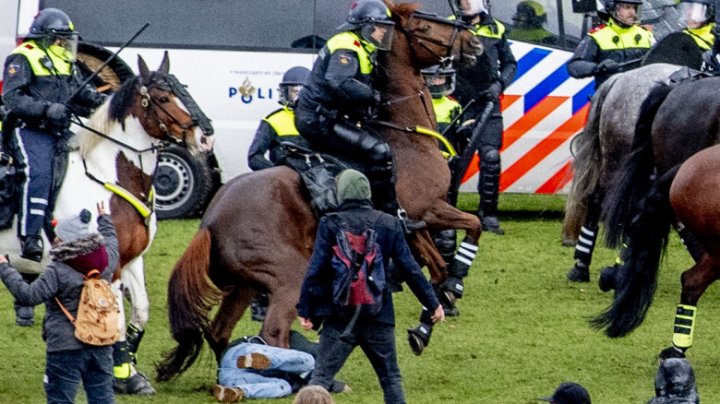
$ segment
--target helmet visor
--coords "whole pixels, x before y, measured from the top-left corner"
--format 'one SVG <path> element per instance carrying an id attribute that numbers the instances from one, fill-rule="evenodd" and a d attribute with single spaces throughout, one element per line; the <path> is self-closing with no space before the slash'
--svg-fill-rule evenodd
<path id="1" fill-rule="evenodd" d="M 64 34 L 60 35 L 58 34 L 49 36 L 50 40 L 49 49 L 58 56 L 65 59 L 76 60 L 78 45 L 78 36 L 75 32 L 71 34 Z"/>
<path id="2" fill-rule="evenodd" d="M 303 85 L 280 85 L 279 91 L 280 95 L 280 103 L 283 105 L 294 106 L 296 103 Z"/>
<path id="3" fill-rule="evenodd" d="M 680 13 L 682 21 L 688 24 L 705 24 L 709 19 L 708 5 L 699 3 L 690 3 L 684 2 L 680 4 Z"/>
<path id="4" fill-rule="evenodd" d="M 456 4 L 458 9 L 462 15 L 467 16 L 473 16 L 479 14 L 483 12 L 487 12 L 487 7 L 486 0 L 457 0 Z"/>
<path id="5" fill-rule="evenodd" d="M 455 88 L 455 73 L 439 72 L 427 74 L 423 73 L 426 84 L 431 94 L 435 98 L 437 98 L 451 94 Z"/>
<path id="6" fill-rule="evenodd" d="M 361 29 L 361 34 L 363 38 L 372 44 L 377 48 L 383 50 L 390 50 L 392 45 L 394 30 L 394 22 L 388 21 L 374 21 L 370 23 L 364 24 Z"/>

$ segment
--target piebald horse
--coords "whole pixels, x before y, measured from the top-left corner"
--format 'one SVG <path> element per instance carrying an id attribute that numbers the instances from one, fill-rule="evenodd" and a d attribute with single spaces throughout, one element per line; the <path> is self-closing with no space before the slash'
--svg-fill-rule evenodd
<path id="1" fill-rule="evenodd" d="M 54 217 L 60 220 L 77 214 L 84 208 L 94 212 L 96 203 L 102 201 L 112 218 L 119 239 L 120 263 L 114 274 L 113 289 L 120 302 L 125 294 L 131 303 L 130 330 L 142 334 L 149 315 L 149 299 L 145 288 L 143 254 L 150 246 L 156 231 L 156 221 L 153 205 L 152 183 L 160 144 L 169 141 L 186 146 L 193 153 L 210 150 L 212 145 L 212 129 L 209 122 L 176 78 L 168 74 L 169 61 L 167 51 L 158 70 L 152 73 L 140 56 L 138 63 L 140 75 L 128 80 L 94 112 L 89 119 L 71 139 L 67 170 L 55 204 Z M 19 244 L 14 227 L 0 233 L 0 242 L 15 267 L 26 273 L 40 273 L 48 262 L 50 242 L 44 238 L 45 250 L 43 262 L 38 263 L 20 258 Z M 125 315 L 120 314 L 121 341 L 125 341 Z M 137 350 L 138 339 L 131 344 L 131 350 Z"/>
<path id="2" fill-rule="evenodd" d="M 277 167 L 237 177 L 220 189 L 206 211 L 198 232 L 175 267 L 168 286 L 168 305 L 171 330 L 178 344 L 157 367 L 159 380 L 168 380 L 187 369 L 197 358 L 205 336 L 218 359 L 228 343 L 232 330 L 257 291 L 266 290 L 269 295 L 269 308 L 260 334 L 273 346 L 287 347 L 290 327 L 296 316 L 295 306 L 314 243 L 317 221 L 306 198 L 298 174 L 286 167 Z M 466 237 L 458 254 L 465 253 L 457 265 L 471 265 L 481 231 L 479 217 L 457 210 L 445 201 L 450 182 L 450 171 L 435 138 L 418 133 L 415 125 L 434 128 L 436 124 L 430 95 L 419 70 L 440 62 L 449 56 L 462 57 L 461 62 L 475 63 L 480 49 L 479 41 L 461 25 L 440 17 L 417 12 L 418 4 L 391 5 L 395 33 L 391 51 L 380 55 L 378 68 L 386 78 L 379 115 L 386 123 L 378 127 L 393 149 L 397 170 L 397 193 L 401 204 L 411 217 L 424 220 L 428 228 L 410 237 L 411 247 L 418 262 L 428 267 L 435 284 L 442 282 L 446 273 L 445 263 L 432 242 L 427 229 L 466 229 Z M 211 324 L 208 318 L 209 310 L 221 300 L 220 307 Z"/>

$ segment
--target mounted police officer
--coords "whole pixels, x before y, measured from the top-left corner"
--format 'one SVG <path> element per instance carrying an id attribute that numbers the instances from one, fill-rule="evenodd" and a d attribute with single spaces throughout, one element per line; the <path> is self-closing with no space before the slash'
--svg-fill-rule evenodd
<path id="1" fill-rule="evenodd" d="M 463 21 L 470 25 L 469 31 L 480 39 L 485 50 L 485 63 L 478 63 L 472 69 L 459 69 L 455 95 L 462 105 L 466 105 L 472 100 L 481 101 L 479 97 L 494 103 L 490 117 L 483 126 L 473 129 L 482 131 L 478 150 L 480 159 L 480 175 L 478 186 L 481 201 L 478 214 L 481 218 L 483 230 L 504 235 L 497 216 L 498 207 L 499 179 L 501 171 L 500 149 L 502 145 L 503 123 L 499 100 L 503 91 L 513 80 L 517 67 L 517 63 L 510 49 L 506 34 L 505 26 L 490 15 L 489 8 L 489 0 L 456 0 L 456 5 Z M 467 112 L 467 118 L 475 118 L 478 122 L 484 106 L 483 102 L 475 102 Z"/>
<path id="2" fill-rule="evenodd" d="M 695 41 L 696 45 L 704 51 L 710 50 L 715 42 L 715 29 L 716 25 L 713 21 L 715 12 L 715 0 L 681 0 L 680 7 L 680 19 L 685 22 L 687 26 L 682 32 L 688 35 Z"/>
<path id="3" fill-rule="evenodd" d="M 64 143 L 69 134 L 70 112 L 85 113 L 102 103 L 104 97 L 88 85 L 78 91 L 80 79 L 75 63 L 78 35 L 68 15 L 57 8 L 46 8 L 37 14 L 24 41 L 5 60 L 3 77 L 4 83 L 2 97 L 11 119 L 5 121 L 4 136 L 8 136 L 16 162 L 24 177 L 20 189 L 20 205 L 18 217 L 18 232 L 21 242 L 21 257 L 40 262 L 43 255 L 43 245 L 40 231 L 44 228 L 49 238 L 53 240 L 51 222 L 53 180 L 55 159 L 63 159 L 66 152 Z M 27 327 L 33 324 L 33 308 L 16 305 L 16 323 Z M 27 281 L 32 281 L 36 276 L 24 275 Z M 73 99 L 68 99 L 77 91 Z"/>
<path id="4" fill-rule="evenodd" d="M 402 218 L 409 229 L 419 224 L 408 219 L 396 200 L 394 163 L 391 149 L 381 136 L 368 126 L 380 98 L 373 79 L 377 50 L 390 50 L 394 31 L 389 8 L 380 0 L 357 0 L 352 3 L 346 23 L 338 28 L 343 31 L 330 38 L 320 51 L 309 78 L 298 100 L 295 123 L 300 134 L 309 141 L 314 148 L 353 161 L 360 159 L 367 167 L 367 175 L 372 183 L 374 204 L 379 209 Z"/>
<path id="5" fill-rule="evenodd" d="M 256 132 L 248 153 L 248 165 L 254 171 L 270 168 L 282 163 L 286 156 L 286 151 L 281 142 L 291 142 L 306 148 L 308 147 L 306 140 L 300 136 L 295 124 L 295 109 L 300 92 L 311 71 L 303 66 L 295 66 L 286 71 L 279 86 L 279 102 L 283 107 L 268 114 L 261 122 Z M 265 155 L 269 150 L 269 160 Z"/>
<path id="6" fill-rule="evenodd" d="M 570 76 L 577 78 L 595 77 L 595 89 L 612 75 L 621 72 L 627 71 L 640 66 L 641 59 L 648 51 L 654 42 L 653 34 L 639 25 L 638 14 L 638 9 L 642 4 L 642 0 L 603 0 L 603 8 L 598 10 L 598 15 L 607 22 L 581 40 L 567 66 Z"/>
<path id="7" fill-rule="evenodd" d="M 545 28 L 547 21 L 547 12 L 541 4 L 533 0 L 523 0 L 517 4 L 515 13 L 512 18 L 513 22 L 513 27 L 509 33 L 509 37 L 512 39 L 547 45 L 557 45 L 559 39 Z"/>
<path id="8" fill-rule="evenodd" d="M 15 157 L 26 176 L 21 187 L 21 201 L 18 224 L 18 230 L 22 245 L 22 257 L 39 262 L 42 258 L 43 246 L 40 232 L 45 227 L 46 231 L 50 230 L 50 197 L 53 180 L 53 159 L 68 134 L 71 112 L 86 112 L 102 103 L 104 97 L 89 86 L 82 89 L 70 100 L 77 89 L 80 81 L 75 63 L 78 35 L 68 15 L 57 8 L 46 8 L 36 16 L 24 41 L 5 59 L 4 74 L 3 101 L 13 116 L 17 118 L 13 135 Z"/>

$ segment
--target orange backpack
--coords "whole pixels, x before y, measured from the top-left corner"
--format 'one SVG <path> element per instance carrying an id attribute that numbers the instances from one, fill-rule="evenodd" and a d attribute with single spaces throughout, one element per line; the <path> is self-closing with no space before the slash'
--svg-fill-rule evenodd
<path id="1" fill-rule="evenodd" d="M 118 321 L 119 309 L 115 296 L 108 282 L 101 278 L 99 270 L 91 270 L 85 277 L 77 312 L 77 318 L 74 318 L 56 297 L 56 301 L 66 316 L 75 326 L 75 337 L 80 341 L 88 345 L 101 346 L 111 345 L 117 341 L 119 337 Z"/>

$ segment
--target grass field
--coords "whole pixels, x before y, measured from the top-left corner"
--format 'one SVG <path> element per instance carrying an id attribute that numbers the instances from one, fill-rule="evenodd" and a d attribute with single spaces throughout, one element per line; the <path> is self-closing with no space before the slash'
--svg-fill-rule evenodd
<path id="1" fill-rule="evenodd" d="M 679 275 L 692 262 L 674 235 L 662 267 L 655 301 L 644 324 L 628 338 L 612 340 L 588 327 L 587 319 L 602 310 L 610 301 L 610 296 L 600 292 L 596 285 L 599 268 L 613 262 L 613 251 L 598 249 L 591 272 L 592 283 L 581 285 L 569 284 L 564 276 L 572 263 L 573 249 L 560 246 L 561 217 L 565 199 L 555 196 L 502 195 L 500 208 L 506 236 L 486 234 L 481 237 L 479 254 L 466 282 L 466 297 L 459 302 L 461 315 L 437 326 L 430 345 L 421 357 L 414 356 L 407 346 L 405 329 L 416 324 L 420 306 L 409 292 L 396 294 L 398 352 L 408 403 L 529 403 L 539 396 L 549 395 L 560 382 L 570 380 L 580 382 L 588 388 L 595 404 L 645 403 L 652 395 L 657 353 L 670 344 L 675 304 L 679 301 Z M 36 325 L 28 329 L 15 326 L 11 298 L 4 287 L 0 287 L 0 365 L 0 403 L 43 403 L 44 345 L 40 337 L 43 306 L 36 309 Z M 151 317 L 139 354 L 139 369 L 154 377 L 152 366 L 163 352 L 175 345 L 168 330 L 165 300 L 168 274 L 197 228 L 198 220 L 161 222 L 153 247 L 146 256 L 146 273 L 152 308 Z M 694 347 L 688 353 L 695 370 L 702 403 L 720 403 L 720 352 L 717 348 L 720 311 L 714 285 L 701 300 Z M 156 385 L 157 396 L 141 398 L 118 397 L 119 403 L 209 403 L 214 401 L 209 392 L 215 378 L 214 360 L 206 346 L 197 363 L 176 381 Z M 352 387 L 353 393 L 334 396 L 338 403 L 382 403 L 382 394 L 369 363 L 358 350 L 338 376 Z M 237 336 L 254 333 L 260 328 L 247 317 L 242 319 L 235 332 Z M 460 207 L 472 211 L 477 205 L 476 195 L 462 195 Z M 290 403 L 291 399 L 252 402 Z"/>

